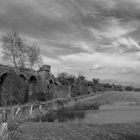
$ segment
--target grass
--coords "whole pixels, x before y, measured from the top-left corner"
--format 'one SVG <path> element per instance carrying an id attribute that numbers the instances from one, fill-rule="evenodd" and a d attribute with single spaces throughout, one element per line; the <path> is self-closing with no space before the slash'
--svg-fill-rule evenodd
<path id="1" fill-rule="evenodd" d="M 73 106 L 71 109 L 72 110 L 78 111 L 79 110 L 98 110 L 100 108 L 100 104 L 97 102 L 91 104 L 85 103 L 79 103 Z"/>
<path id="2" fill-rule="evenodd" d="M 99 125 L 95 124 L 81 123 L 80 121 L 76 123 L 72 122 L 64 123 L 55 123 L 57 122 L 50 123 L 42 122 L 44 123 L 38 122 L 24 122 L 20 123 L 15 117 L 15 120 L 11 119 L 9 119 L 7 132 L 3 140 L 139 140 L 140 138 L 140 132 L 139 134 L 140 127 L 140 123 L 130 124 L 107 124 Z"/>
<path id="3" fill-rule="evenodd" d="M 140 124 L 115 124 L 103 125 L 89 124 L 81 123 L 83 124 L 77 123 L 27 123 L 26 124 L 22 125 L 22 129 L 24 133 L 23 137 L 26 137 L 27 140 L 139 140 L 140 138 L 140 134 L 139 132 L 140 128 Z"/>
<path id="4" fill-rule="evenodd" d="M 135 105 L 140 104 L 140 92 L 130 92 L 122 91 L 124 92 L 110 91 L 112 92 L 107 92 L 102 94 L 99 96 L 95 98 L 92 98 L 92 97 L 87 100 L 87 101 L 88 104 L 92 103 L 97 102 L 102 105 L 105 104 L 113 104 L 117 102 L 119 102 L 126 103 L 126 102 L 131 105 L 133 104 Z"/>
<path id="5" fill-rule="evenodd" d="M 20 124 L 19 123 L 16 127 L 16 122 L 9 121 L 10 123 L 8 127 L 8 134 L 11 135 L 11 139 L 4 139 L 7 140 L 60 140 L 140 140 L 140 123 L 134 124 L 106 124 L 102 125 L 92 124 L 81 123 L 80 121 L 75 123 L 76 122 L 67 122 L 59 123 L 55 122 L 51 123 L 43 122 L 39 122 L 41 118 L 41 120 L 46 119 L 51 122 L 52 121 L 54 121 L 58 114 L 58 112 L 54 111 L 51 115 L 51 113 L 46 116 L 48 117 L 44 116 L 47 114 L 40 114 L 43 112 L 39 112 L 38 107 L 35 107 L 31 116 L 29 115 L 29 111 L 30 110 L 25 107 L 25 111 L 22 112 L 17 118 Z M 133 102 L 140 103 L 140 93 L 130 92 L 109 92 L 102 94 L 102 95 L 95 98 L 91 96 L 86 98 L 88 98 L 89 99 L 82 102 L 78 102 L 78 104 L 75 109 L 79 110 L 98 109 L 100 106 L 102 104 L 118 102 Z M 42 109 L 47 110 L 48 106 L 52 107 L 53 105 L 50 101 L 50 104 L 47 104 L 42 105 Z M 68 101 L 63 101 L 59 100 L 61 101 L 56 101 L 58 106 L 63 107 L 63 105 Z M 55 105 L 54 103 L 54 107 L 55 109 Z M 77 114 L 80 115 L 82 114 Z"/>
<path id="6" fill-rule="evenodd" d="M 52 121 L 56 120 L 59 109 L 62 110 L 64 109 L 69 110 L 89 110 L 93 109 L 95 110 L 99 109 L 101 105 L 108 104 L 112 104 L 116 102 L 130 102 L 130 106 L 132 104 L 133 106 L 132 102 L 137 103 L 135 104 L 140 104 L 140 93 L 138 92 L 116 92 L 110 91 L 112 92 L 107 92 L 103 94 L 100 93 L 99 96 L 95 96 L 91 95 L 84 97 L 80 97 L 72 99 L 58 99 L 56 100 L 43 103 L 42 104 L 42 111 L 39 110 L 39 104 L 34 104 L 34 107 L 32 115 L 29 114 L 31 106 L 30 104 L 24 105 L 21 106 L 22 111 L 21 112 L 19 115 L 19 117 L 22 121 L 26 122 L 25 121 L 29 122 L 30 121 L 37 122 L 41 120 L 44 121 Z M 10 112 L 11 108 L 10 110 L 11 107 L 6 107 L 6 112 Z M 4 108 L 4 107 L 0 109 L 0 111 L 1 113 Z M 48 114 L 48 109 L 50 110 L 49 112 Z M 77 98 L 77 102 L 76 100 Z M 79 100 L 80 99 L 82 100 Z"/>

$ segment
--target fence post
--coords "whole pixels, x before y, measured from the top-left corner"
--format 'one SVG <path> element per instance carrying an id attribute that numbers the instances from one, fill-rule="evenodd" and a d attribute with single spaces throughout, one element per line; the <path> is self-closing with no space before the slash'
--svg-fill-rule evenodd
<path id="1" fill-rule="evenodd" d="M 6 115 L 6 111 L 4 110 L 3 110 L 2 117 L 2 121 L 3 123 L 6 122 L 6 117 L 7 119 Z"/>
<path id="2" fill-rule="evenodd" d="M 32 115 L 33 105 L 31 105 L 30 112 L 30 117 Z"/>

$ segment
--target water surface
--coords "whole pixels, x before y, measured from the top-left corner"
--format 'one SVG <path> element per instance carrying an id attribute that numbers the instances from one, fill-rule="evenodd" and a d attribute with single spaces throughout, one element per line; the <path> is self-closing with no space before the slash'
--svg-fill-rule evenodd
<path id="1" fill-rule="evenodd" d="M 114 123 L 131 123 L 140 122 L 140 106 L 128 106 L 124 105 L 124 106 L 111 105 L 107 105 L 105 106 L 101 106 L 99 110 L 95 110 L 81 111 L 75 111 L 63 112 L 63 114 L 61 114 L 61 122 L 69 121 L 73 121 L 77 122 L 77 121 L 89 123 L 105 124 Z"/>

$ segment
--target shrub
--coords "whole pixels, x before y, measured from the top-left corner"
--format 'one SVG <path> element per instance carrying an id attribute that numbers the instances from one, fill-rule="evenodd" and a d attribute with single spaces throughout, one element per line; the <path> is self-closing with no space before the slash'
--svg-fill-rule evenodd
<path id="1" fill-rule="evenodd" d="M 93 105 L 93 108 L 96 110 L 98 110 L 100 106 L 101 105 L 97 102 L 96 101 Z"/>

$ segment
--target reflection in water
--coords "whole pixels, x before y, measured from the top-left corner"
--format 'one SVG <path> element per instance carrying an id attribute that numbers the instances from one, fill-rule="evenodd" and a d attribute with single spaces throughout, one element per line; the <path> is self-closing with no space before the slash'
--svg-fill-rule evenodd
<path id="1" fill-rule="evenodd" d="M 100 124 L 117 123 L 129 123 L 140 122 L 140 106 L 121 106 L 118 108 L 105 108 L 100 110 L 96 110 L 80 111 L 64 111 L 59 114 L 57 118 L 58 122 L 64 122 L 71 121 L 78 122 L 80 119 L 80 122 L 93 123 Z"/>
<path id="2" fill-rule="evenodd" d="M 83 111 L 63 111 L 65 112 L 61 112 L 58 116 L 58 122 L 62 122 L 73 121 L 78 120 L 79 121 L 85 118 L 85 112 Z"/>
<path id="3" fill-rule="evenodd" d="M 82 110 L 78 110 L 73 108 L 71 109 L 61 109 L 63 110 L 49 112 L 45 114 L 39 115 L 40 114 L 35 115 L 28 120 L 26 121 L 39 122 L 37 121 L 46 122 L 72 122 L 83 123 L 81 122 L 90 123 L 100 124 L 123 123 L 131 123 L 140 122 L 140 106 L 115 106 L 110 105 L 106 106 L 101 106 L 99 110 L 83 110 L 83 107 Z"/>

